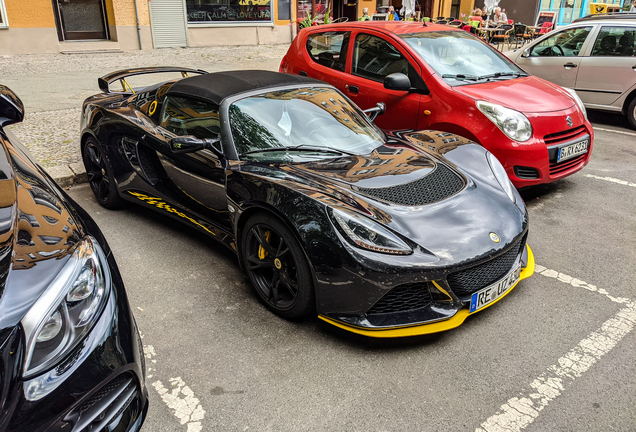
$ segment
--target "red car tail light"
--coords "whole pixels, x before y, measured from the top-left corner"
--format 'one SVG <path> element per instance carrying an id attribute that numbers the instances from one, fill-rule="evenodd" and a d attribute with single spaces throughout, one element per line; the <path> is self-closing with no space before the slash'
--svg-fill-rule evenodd
<path id="1" fill-rule="evenodd" d="M 279 68 L 279 72 L 282 73 L 287 73 L 288 71 L 289 62 L 288 61 L 287 56 L 284 56 L 282 60 Z"/>

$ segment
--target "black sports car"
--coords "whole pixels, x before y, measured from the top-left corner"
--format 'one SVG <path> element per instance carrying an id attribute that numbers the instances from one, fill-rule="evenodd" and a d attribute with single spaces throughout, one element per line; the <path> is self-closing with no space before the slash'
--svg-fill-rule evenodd
<path id="1" fill-rule="evenodd" d="M 117 266 L 106 241 L 93 220 L 57 186 L 35 162 L 28 152 L 5 127 L 23 120 L 24 108 L 18 97 L 5 86 L 0 86 L 0 432 L 93 431 L 134 432 L 141 428 L 148 407 L 142 346 Z"/>
<path id="2" fill-rule="evenodd" d="M 364 113 L 331 85 L 309 78 L 262 71 L 238 71 L 215 73 L 177 68 L 150 68 L 115 72 L 98 80 L 102 93 L 87 99 L 83 105 L 81 146 L 89 181 L 98 201 L 107 208 L 121 207 L 125 200 L 153 208 L 198 229 L 236 253 L 261 300 L 278 315 L 293 319 L 316 311 L 323 320 L 356 333 L 376 337 L 410 336 L 446 330 L 460 325 L 468 315 L 493 304 L 534 271 L 533 255 L 526 245 L 528 222 L 525 206 L 497 159 L 482 147 L 453 134 L 429 131 L 384 134 L 370 120 L 383 111 L 382 104 Z M 125 81 L 129 75 L 172 71 L 197 75 L 134 90 Z M 123 92 L 112 92 L 109 84 L 121 80 Z"/>

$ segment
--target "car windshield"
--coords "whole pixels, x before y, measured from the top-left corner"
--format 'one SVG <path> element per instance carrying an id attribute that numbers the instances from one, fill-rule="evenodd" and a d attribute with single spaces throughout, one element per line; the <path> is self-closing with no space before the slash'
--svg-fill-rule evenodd
<path id="1" fill-rule="evenodd" d="M 492 80 L 510 79 L 527 75 L 524 71 L 505 58 L 502 54 L 465 31 L 445 31 L 443 32 L 427 32 L 413 33 L 400 35 L 421 57 L 431 68 L 451 86 L 461 85 Z"/>
<path id="2" fill-rule="evenodd" d="M 309 158 L 321 158 L 355 154 L 367 154 L 384 144 L 383 136 L 368 120 L 358 108 L 352 105 L 338 92 L 329 88 L 316 87 L 289 89 L 271 92 L 245 98 L 233 103 L 229 109 L 230 127 L 234 144 L 241 159 L 262 160 L 282 160 L 290 161 Z"/>

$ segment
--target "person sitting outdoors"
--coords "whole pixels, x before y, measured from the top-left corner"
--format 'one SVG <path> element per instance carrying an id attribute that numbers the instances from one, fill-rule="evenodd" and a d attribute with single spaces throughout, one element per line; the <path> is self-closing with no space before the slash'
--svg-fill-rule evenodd
<path id="1" fill-rule="evenodd" d="M 370 21 L 371 19 L 371 18 L 368 14 L 368 8 L 363 8 L 363 15 L 357 19 L 359 20 L 357 21 Z"/>
<path id="2" fill-rule="evenodd" d="M 399 16 L 395 10 L 393 6 L 389 6 L 388 15 L 389 13 L 388 20 L 394 21 L 398 21 L 400 20 Z"/>
<path id="3" fill-rule="evenodd" d="M 504 11 L 503 13 L 501 7 L 496 7 L 494 16 L 492 18 L 492 22 L 497 25 L 504 24 L 508 24 L 508 19 Z"/>

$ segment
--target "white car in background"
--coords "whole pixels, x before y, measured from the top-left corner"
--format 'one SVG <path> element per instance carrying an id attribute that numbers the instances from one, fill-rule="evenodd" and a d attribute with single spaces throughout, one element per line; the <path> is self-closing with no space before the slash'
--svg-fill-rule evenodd
<path id="1" fill-rule="evenodd" d="M 636 130 L 636 13 L 615 13 L 584 17 L 568 25 L 551 32 L 517 50 L 504 52 L 505 55 L 529 73 L 565 87 L 574 89 L 587 108 L 622 113 L 626 115 L 632 127 Z"/>

